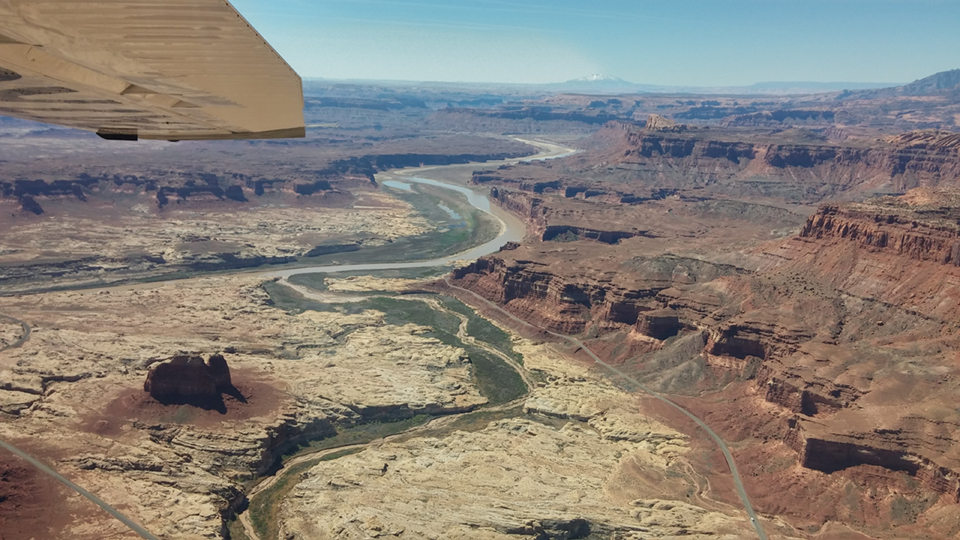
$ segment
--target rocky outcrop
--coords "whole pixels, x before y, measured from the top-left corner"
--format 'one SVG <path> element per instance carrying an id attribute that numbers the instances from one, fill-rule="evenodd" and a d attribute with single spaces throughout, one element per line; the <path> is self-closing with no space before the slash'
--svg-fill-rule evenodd
<path id="1" fill-rule="evenodd" d="M 943 467 L 921 454 L 922 450 L 896 441 L 900 433 L 887 433 L 883 430 L 865 433 L 818 436 L 805 434 L 802 428 L 796 424 L 784 440 L 798 453 L 801 465 L 806 468 L 828 473 L 832 473 L 863 465 L 871 465 L 892 471 L 905 473 L 913 477 L 926 488 L 946 496 L 954 503 L 960 503 L 960 472 Z"/>
<path id="2" fill-rule="evenodd" d="M 333 189 L 329 181 L 321 179 L 310 183 L 297 184 L 294 186 L 294 190 L 297 194 L 304 195 L 311 195 L 318 192 L 325 191 L 330 191 Z"/>
<path id="3" fill-rule="evenodd" d="M 499 205 L 523 217 L 537 218 L 538 206 L 543 204 L 544 198 L 536 195 L 559 195 L 565 198 L 612 204 L 637 205 L 645 202 L 661 200 L 677 194 L 677 189 L 645 186 L 632 186 L 630 191 L 592 183 L 584 186 L 584 182 L 570 179 L 546 181 L 540 181 L 522 176 L 525 171 L 519 166 L 503 166 L 496 171 L 481 171 L 474 173 L 471 183 L 480 185 L 489 183 L 497 187 L 491 187 L 491 198 Z M 523 167 L 534 166 L 525 163 Z M 545 209 L 538 209 L 542 214 Z"/>
<path id="4" fill-rule="evenodd" d="M 36 215 L 41 215 L 44 211 L 40 204 L 30 195 L 24 194 L 19 197 L 20 206 L 23 211 L 32 213 Z"/>
<path id="5" fill-rule="evenodd" d="M 799 375 L 779 361 L 771 361 L 763 364 L 757 371 L 755 383 L 765 401 L 775 404 L 788 411 L 810 417 L 829 415 L 842 409 L 853 405 L 864 393 L 849 385 L 840 384 L 825 378 L 814 376 L 808 373 Z"/>
<path id="6" fill-rule="evenodd" d="M 835 240 L 853 242 L 860 248 L 881 251 L 918 260 L 934 261 L 940 264 L 960 265 L 960 209 L 937 203 L 936 208 L 911 208 L 901 204 L 896 206 L 894 198 L 882 199 L 875 204 L 827 205 L 821 206 L 816 214 L 810 217 L 801 232 L 800 237 L 821 240 Z"/>
<path id="7" fill-rule="evenodd" d="M 105 179 L 82 174 L 71 180 L 30 180 L 20 179 L 12 181 L 0 181 L 0 193 L 4 197 L 21 197 L 25 196 L 38 197 L 53 197 L 74 196 L 81 200 L 85 199 L 82 190 L 95 186 Z"/>
<path id="8" fill-rule="evenodd" d="M 794 320 L 771 309 L 754 309 L 742 315 L 735 316 L 721 322 L 710 329 L 707 351 L 711 354 L 729 356 L 741 359 L 752 357 L 763 359 L 770 357 L 781 357 L 792 353 L 798 349 L 800 345 L 812 339 L 815 335 L 816 325 L 811 325 L 802 320 Z"/>
<path id="9" fill-rule="evenodd" d="M 575 279 L 553 269 L 551 265 L 518 258 L 512 250 L 482 258 L 453 272 L 453 281 L 459 286 L 470 289 L 490 300 L 506 306 L 523 318 L 553 331 L 572 334 L 581 332 L 592 322 L 615 328 L 635 328 L 639 333 L 662 340 L 678 333 L 684 326 L 680 319 L 699 320 L 704 315 L 692 310 L 688 311 L 668 293 L 678 280 L 694 282 L 736 272 L 734 268 L 670 255 L 631 261 L 631 265 L 645 269 L 637 279 L 619 284 L 612 284 L 612 276 L 620 274 L 613 268 L 605 275 Z"/>
<path id="10" fill-rule="evenodd" d="M 605 230 L 586 226 L 561 223 L 548 223 L 547 215 L 551 210 L 544 198 L 536 196 L 527 191 L 516 191 L 495 187 L 490 190 L 490 197 L 494 203 L 524 220 L 527 225 L 529 234 L 539 236 L 542 241 L 561 241 L 592 240 L 607 244 L 618 244 L 621 240 L 638 236 L 650 236 L 649 231 L 633 228 L 626 230 Z M 574 197 L 578 193 L 584 193 L 587 189 L 580 190 L 570 187 L 566 188 L 567 197 Z"/>
<path id="11" fill-rule="evenodd" d="M 642 313 L 637 317 L 636 330 L 646 336 L 661 340 L 677 335 L 683 327 L 677 311 L 669 308 L 647 311 Z"/>
<path id="12" fill-rule="evenodd" d="M 656 114 L 651 114 L 647 119 L 644 127 L 648 130 L 653 131 L 668 131 L 676 129 L 678 127 L 675 121 L 666 118 Z"/>
<path id="13" fill-rule="evenodd" d="M 234 185 L 229 187 L 225 190 L 224 194 L 227 198 L 239 202 L 247 202 L 245 195 L 242 187 L 238 185 Z"/>
<path id="14" fill-rule="evenodd" d="M 417 153 L 403 154 L 377 154 L 354 157 L 334 161 L 326 168 L 316 171 L 317 175 L 335 177 L 349 175 L 361 175 L 366 177 L 373 183 L 375 173 L 390 169 L 429 166 L 441 166 L 474 162 L 493 161 L 525 156 L 529 154 L 518 152 L 501 152 L 486 154 L 421 154 Z"/>
<path id="15" fill-rule="evenodd" d="M 188 403 L 200 406 L 222 405 L 222 393 L 237 393 L 231 381 L 230 371 L 226 361 L 221 354 L 213 354 L 205 363 L 202 357 L 181 355 L 151 368 L 144 383 L 144 391 L 149 393 L 153 398 L 162 403 Z"/>
<path id="16" fill-rule="evenodd" d="M 819 125 L 830 124 L 835 120 L 836 112 L 828 110 L 806 109 L 783 109 L 772 111 L 761 111 L 743 114 L 737 114 L 724 119 L 721 123 L 722 126 L 766 126 L 775 127 L 785 125 L 803 125 L 808 124 Z"/>
<path id="17" fill-rule="evenodd" d="M 547 209 L 544 205 L 544 200 L 527 193 L 493 187 L 490 191 L 490 197 L 493 202 L 525 221 L 531 234 L 542 235 L 546 226 L 545 215 Z"/>
<path id="18" fill-rule="evenodd" d="M 600 287 L 569 283 L 546 271 L 539 271 L 526 266 L 508 266 L 502 258 L 483 258 L 454 272 L 454 277 L 460 287 L 466 285 L 489 299 L 502 304 L 510 304 L 525 316 L 554 331 L 573 334 L 584 331 L 586 322 L 583 316 L 595 305 L 603 302 L 605 291 Z"/>
<path id="19" fill-rule="evenodd" d="M 556 332 L 575 334 L 583 331 L 586 323 L 585 316 L 596 306 L 603 304 L 607 292 L 604 287 L 593 284 L 569 283 L 554 274 L 531 263 L 508 265 L 504 259 L 492 256 L 477 260 L 469 265 L 454 271 L 453 276 L 457 285 L 472 289 L 487 298 L 498 303 L 509 305 L 528 319 Z"/>

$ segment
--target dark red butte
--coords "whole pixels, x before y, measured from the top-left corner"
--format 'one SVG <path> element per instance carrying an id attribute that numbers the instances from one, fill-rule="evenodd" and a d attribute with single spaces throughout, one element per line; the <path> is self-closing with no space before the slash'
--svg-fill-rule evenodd
<path id="1" fill-rule="evenodd" d="M 164 404 L 188 404 L 207 409 L 224 409 L 223 392 L 231 395 L 238 394 L 237 389 L 232 385 L 229 367 L 224 357 L 219 354 L 214 354 L 206 362 L 199 356 L 178 355 L 166 362 L 154 366 L 150 371 L 144 384 L 144 391 L 148 392 L 154 399 Z"/>

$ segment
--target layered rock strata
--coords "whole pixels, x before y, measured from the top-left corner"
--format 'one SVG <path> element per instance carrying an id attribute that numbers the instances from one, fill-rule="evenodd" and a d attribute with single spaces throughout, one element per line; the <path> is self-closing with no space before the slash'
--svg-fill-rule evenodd
<path id="1" fill-rule="evenodd" d="M 808 221 L 800 233 L 801 238 L 847 240 L 855 243 L 858 248 L 882 251 L 917 260 L 927 260 L 960 267 L 960 209 L 953 207 L 944 207 L 913 211 L 909 209 L 895 206 L 889 207 L 878 201 L 878 204 L 824 205 Z"/>
<path id="2" fill-rule="evenodd" d="M 719 180 L 760 176 L 793 180 L 797 174 L 801 174 L 800 182 L 816 182 L 836 185 L 841 190 L 859 190 L 885 185 L 900 191 L 924 185 L 956 186 L 960 180 L 960 144 L 957 134 L 948 132 L 915 132 L 897 137 L 878 147 L 845 146 L 840 144 L 784 144 L 713 139 L 707 131 L 692 131 L 681 136 L 644 130 L 623 123 L 610 123 L 604 129 L 619 132 L 617 167 L 639 166 L 642 170 L 653 164 L 690 174 L 691 178 Z M 618 138 L 612 133 L 607 137 Z"/>
<path id="3" fill-rule="evenodd" d="M 871 534 L 887 537 L 889 523 L 877 517 L 901 504 L 921 506 L 910 522 L 935 537 L 951 537 L 944 513 L 958 502 L 960 416 L 952 405 L 960 376 L 954 359 L 960 290 L 955 251 L 959 241 L 957 194 L 949 190 L 923 188 L 899 197 L 882 197 L 855 204 L 824 204 L 795 235 L 736 252 L 719 252 L 694 260 L 663 254 L 628 260 L 617 252 L 653 245 L 654 240 L 637 237 L 621 241 L 625 247 L 608 247 L 601 243 L 573 242 L 570 248 L 553 248 L 550 242 L 531 241 L 453 272 L 454 282 L 501 304 L 521 318 L 557 332 L 580 332 L 591 349 L 663 390 L 683 393 L 711 388 L 723 396 L 700 409 L 694 400 L 691 406 L 728 439 L 748 445 L 756 438 L 782 440 L 804 473 L 779 472 L 769 482 L 801 482 L 803 489 L 830 490 L 852 478 L 860 488 L 824 519 L 871 520 Z M 539 199 L 536 212 L 523 214 L 550 224 L 553 194 L 515 194 L 508 201 Z M 869 510 L 869 491 L 882 492 L 893 508 Z M 783 508 L 774 496 L 759 495 L 761 508 Z M 563 410 L 570 418 L 585 418 L 590 409 Z M 762 493 L 769 487 L 757 482 L 748 488 Z M 531 400 L 534 409 L 550 409 Z"/>
<path id="4" fill-rule="evenodd" d="M 766 132 L 746 132 L 696 128 L 679 131 L 645 129 L 641 126 L 625 122 L 610 122 L 593 137 L 592 150 L 569 160 L 566 165 L 523 163 L 475 173 L 473 183 L 506 187 L 535 194 L 548 193 L 620 204 L 637 204 L 675 195 L 690 198 L 717 196 L 744 198 L 778 197 L 795 202 L 817 203 L 830 198 L 850 198 L 859 193 L 899 193 L 921 186 L 960 187 L 960 134 L 944 131 L 918 131 L 880 140 L 831 141 L 811 133 L 793 140 Z"/>

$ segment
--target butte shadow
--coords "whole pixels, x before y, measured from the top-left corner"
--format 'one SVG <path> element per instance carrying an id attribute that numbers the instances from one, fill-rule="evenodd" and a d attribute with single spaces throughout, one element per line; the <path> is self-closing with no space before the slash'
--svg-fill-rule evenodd
<path id="1" fill-rule="evenodd" d="M 104 409 L 89 416 L 83 422 L 84 430 L 110 437 L 119 437 L 123 431 L 122 426 L 128 422 L 143 424 L 176 424 L 215 429 L 220 423 L 274 415 L 288 403 L 289 399 L 275 381 L 265 380 L 264 375 L 257 370 L 241 369 L 230 370 L 221 354 L 212 354 L 207 361 L 196 355 L 181 355 L 154 366 L 149 372 L 142 388 L 128 388 L 109 401 Z"/>

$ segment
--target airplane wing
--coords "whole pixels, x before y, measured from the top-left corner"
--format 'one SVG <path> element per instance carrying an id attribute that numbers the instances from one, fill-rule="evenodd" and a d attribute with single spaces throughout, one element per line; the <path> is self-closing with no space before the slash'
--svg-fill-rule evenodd
<path id="1" fill-rule="evenodd" d="M 0 114 L 97 132 L 104 138 L 127 140 L 144 139 L 193 140 L 304 137 L 302 84 L 299 76 L 226 0 L 0 0 Z"/>

